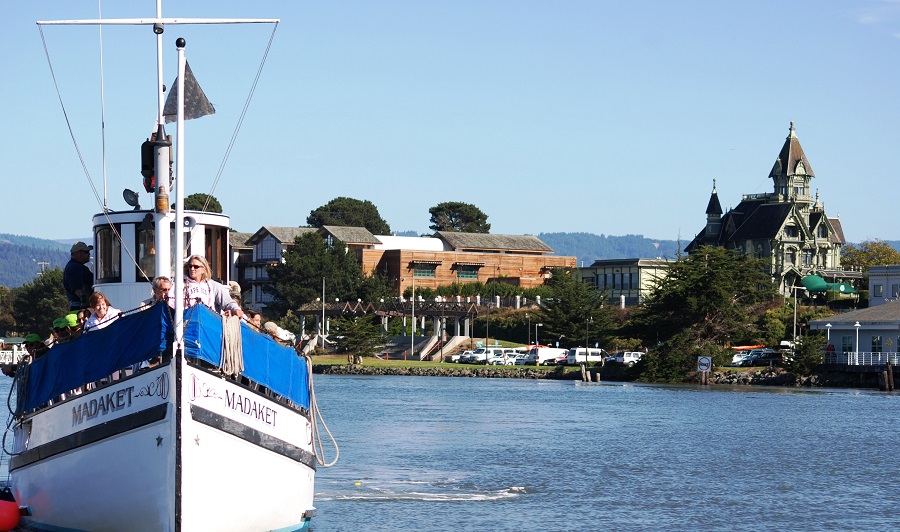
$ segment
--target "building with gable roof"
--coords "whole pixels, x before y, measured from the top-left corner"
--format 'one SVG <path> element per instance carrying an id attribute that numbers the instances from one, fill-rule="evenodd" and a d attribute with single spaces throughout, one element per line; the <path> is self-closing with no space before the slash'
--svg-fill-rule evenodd
<path id="1" fill-rule="evenodd" d="M 719 246 L 738 250 L 745 254 L 768 259 L 773 283 L 777 283 L 780 292 L 786 294 L 805 276 L 814 273 L 829 281 L 835 281 L 860 278 L 860 272 L 846 272 L 841 266 L 841 248 L 846 242 L 839 218 L 827 216 L 817 191 L 814 196 L 811 191 L 811 182 L 815 175 L 796 134 L 793 122 L 791 122 L 788 135 L 768 176 L 773 182 L 773 191 L 769 193 L 743 195 L 741 202 L 734 208 L 723 213 L 714 182 L 711 196 L 706 209 L 706 225 L 685 249 L 689 254 L 704 245 Z"/>
<path id="2" fill-rule="evenodd" d="M 431 236 L 420 237 L 376 236 L 363 227 L 327 226 L 318 229 L 313 227 L 283 227 L 263 226 L 242 244 L 232 241 L 233 252 L 241 251 L 244 255 L 232 277 L 241 283 L 245 302 L 257 309 L 263 309 L 272 297 L 261 288 L 270 281 L 265 267 L 277 264 L 286 249 L 293 245 L 295 237 L 311 232 L 318 232 L 330 246 L 339 241 L 356 256 L 364 273 L 369 274 L 376 271 L 387 277 L 395 286 L 399 295 L 414 284 L 421 288 L 430 288 L 457 283 L 499 281 L 527 288 L 541 286 L 555 268 L 575 268 L 576 257 L 555 256 L 552 249 L 535 236 L 525 235 L 498 235 L 475 233 L 438 232 Z M 248 257 L 247 249 L 252 249 L 252 254 Z"/>

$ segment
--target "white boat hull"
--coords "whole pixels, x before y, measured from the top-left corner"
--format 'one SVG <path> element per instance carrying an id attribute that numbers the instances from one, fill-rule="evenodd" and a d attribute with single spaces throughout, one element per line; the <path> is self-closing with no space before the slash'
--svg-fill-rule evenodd
<path id="1" fill-rule="evenodd" d="M 308 414 L 215 374 L 194 367 L 181 360 L 182 385 L 180 394 L 175 361 L 52 405 L 24 418 L 16 429 L 17 456 L 11 460 L 11 482 L 17 502 L 29 515 L 21 519 L 25 529 L 55 529 L 103 531 L 142 530 L 304 530 L 314 512 L 312 504 L 315 461 Z"/>

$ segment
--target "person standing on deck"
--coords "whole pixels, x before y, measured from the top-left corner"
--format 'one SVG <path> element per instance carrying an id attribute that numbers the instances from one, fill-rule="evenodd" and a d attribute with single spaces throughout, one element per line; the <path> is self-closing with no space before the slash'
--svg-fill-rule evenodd
<path id="1" fill-rule="evenodd" d="M 228 316 L 235 316 L 242 318 L 244 314 L 240 307 L 232 298 L 228 287 L 211 279 L 211 269 L 206 259 L 199 255 L 192 255 L 184 265 L 184 295 L 186 308 L 194 305 L 199 302 L 219 313 Z M 173 307 L 175 294 L 170 291 L 169 298 L 169 305 Z"/>
<path id="2" fill-rule="evenodd" d="M 85 264 L 90 261 L 90 251 L 94 248 L 78 240 L 70 249 L 71 258 L 65 267 L 63 275 L 63 283 L 70 310 L 79 310 L 87 307 L 87 301 L 93 291 L 94 277 L 92 272 Z"/>

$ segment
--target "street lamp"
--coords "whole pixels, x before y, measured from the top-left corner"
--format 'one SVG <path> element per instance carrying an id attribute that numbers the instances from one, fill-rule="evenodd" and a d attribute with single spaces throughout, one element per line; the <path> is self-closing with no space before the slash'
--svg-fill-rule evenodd
<path id="1" fill-rule="evenodd" d="M 826 327 L 827 335 L 827 344 L 830 344 L 830 330 L 832 326 L 832 324 L 828 323 L 824 326 Z"/>
<path id="2" fill-rule="evenodd" d="M 535 337 L 534 335 L 535 341 L 535 345 L 539 345 L 538 336 L 538 327 L 543 326 L 543 324 L 541 323 L 536 323 L 535 326 Z"/>
<path id="3" fill-rule="evenodd" d="M 854 359 L 854 365 L 858 365 L 859 345 L 859 329 L 861 326 L 859 322 L 860 321 L 856 321 L 854 325 L 856 332 L 856 341 Z"/>
<path id="4" fill-rule="evenodd" d="M 528 313 L 526 312 L 525 314 L 526 318 L 528 321 L 527 329 L 528 341 L 527 345 L 529 345 L 531 344 L 530 337 L 530 317 Z"/>

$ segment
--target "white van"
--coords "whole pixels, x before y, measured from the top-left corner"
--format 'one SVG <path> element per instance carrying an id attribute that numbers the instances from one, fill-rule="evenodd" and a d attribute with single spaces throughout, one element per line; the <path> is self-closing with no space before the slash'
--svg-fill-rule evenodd
<path id="1" fill-rule="evenodd" d="M 567 350 L 561 348 L 539 347 L 535 348 L 533 347 L 529 352 L 527 360 L 527 364 L 546 365 L 556 360 L 556 359 L 567 355 Z"/>
<path id="2" fill-rule="evenodd" d="M 608 354 L 604 349 L 598 348 L 588 348 L 585 354 L 585 348 L 578 347 L 569 349 L 567 357 L 565 361 L 565 365 L 576 365 L 580 363 L 585 363 L 601 362 Z"/>

